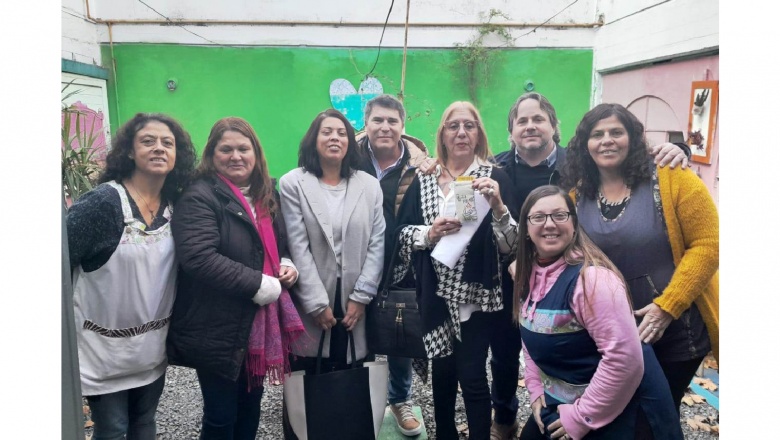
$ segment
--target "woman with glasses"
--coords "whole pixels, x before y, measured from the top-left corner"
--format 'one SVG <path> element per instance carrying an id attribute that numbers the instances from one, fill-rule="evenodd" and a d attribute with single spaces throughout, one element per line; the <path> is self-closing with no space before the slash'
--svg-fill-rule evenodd
<path id="1" fill-rule="evenodd" d="M 524 237 L 517 250 L 513 316 L 520 323 L 525 361 L 525 380 L 532 404 L 532 413 L 521 434 L 521 439 L 548 438 L 577 439 L 630 439 L 635 438 L 682 439 L 682 431 L 663 374 L 651 348 L 640 342 L 624 280 L 610 260 L 599 250 L 582 230 L 572 201 L 560 187 L 546 185 L 531 191 L 521 210 L 519 236 Z"/>
<path id="2" fill-rule="evenodd" d="M 627 281 L 638 324 L 638 332 L 641 340 L 652 345 L 670 386 L 673 398 L 678 409 L 686 389 L 703 358 L 711 349 L 718 358 L 718 288 L 719 238 L 717 209 L 706 187 L 693 171 L 655 167 L 648 155 L 643 125 L 630 111 L 617 104 L 601 104 L 585 114 L 569 144 L 562 186 L 575 189 L 577 211 L 582 227 L 596 244 L 615 264 Z"/>
<path id="3" fill-rule="evenodd" d="M 413 266 L 418 298 L 422 314 L 424 338 L 428 358 L 432 359 L 432 376 L 436 438 L 446 440 L 458 438 L 455 420 L 455 401 L 459 384 L 466 409 L 470 439 L 489 439 L 491 423 L 491 403 L 486 370 L 490 326 L 505 305 L 502 300 L 502 278 L 511 289 L 508 275 L 502 272 L 501 258 L 514 250 L 516 230 L 514 197 L 508 192 L 512 185 L 505 173 L 490 163 L 491 153 L 479 113 L 470 102 L 454 102 L 445 110 L 436 136 L 438 168 L 433 174 L 418 176 L 409 187 L 398 213 L 400 264 L 393 269 L 396 282 L 405 274 L 409 264 Z M 464 204 L 475 203 L 476 211 L 473 216 L 465 216 L 457 211 Z M 458 177 L 465 177 L 466 191 L 461 186 Z M 427 380 L 427 367 L 422 376 Z"/>

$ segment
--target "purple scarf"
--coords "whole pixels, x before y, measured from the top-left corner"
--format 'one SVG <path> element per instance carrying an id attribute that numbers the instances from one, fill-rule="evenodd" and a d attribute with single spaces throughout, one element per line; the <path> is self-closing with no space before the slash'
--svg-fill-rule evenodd
<path id="1" fill-rule="evenodd" d="M 289 355 L 292 343 L 305 332 L 302 322 L 286 288 L 282 287 L 281 293 L 277 301 L 261 307 L 256 311 L 249 339 L 248 353 L 246 364 L 250 389 L 262 387 L 264 377 L 268 375 L 270 383 L 283 383 L 285 373 L 290 372 Z M 279 276 L 280 262 L 271 217 L 259 201 L 255 201 L 255 215 L 238 187 L 222 175 L 217 174 L 220 179 L 227 184 L 249 215 L 253 217 L 255 227 L 263 244 L 265 253 L 263 274 L 275 277 Z"/>

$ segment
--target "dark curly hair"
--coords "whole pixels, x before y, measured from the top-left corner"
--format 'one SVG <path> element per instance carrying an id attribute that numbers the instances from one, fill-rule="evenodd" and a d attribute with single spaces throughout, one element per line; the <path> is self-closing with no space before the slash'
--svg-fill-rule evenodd
<path id="1" fill-rule="evenodd" d="M 568 144 L 566 159 L 562 173 L 562 179 L 560 185 L 564 188 L 577 188 L 580 194 L 591 199 L 595 199 L 600 185 L 600 173 L 588 150 L 588 142 L 591 132 L 600 120 L 614 116 L 624 125 L 629 138 L 629 147 L 627 156 L 621 166 L 620 172 L 627 187 L 632 188 L 639 183 L 650 179 L 653 170 L 643 125 L 634 114 L 621 105 L 617 104 L 600 104 L 585 114 L 576 129 L 575 135 Z"/>
<path id="2" fill-rule="evenodd" d="M 178 121 L 167 115 L 158 113 L 137 113 L 134 117 L 121 126 L 117 131 L 112 140 L 112 147 L 106 157 L 106 165 L 98 180 L 99 184 L 113 180 L 120 182 L 131 177 L 136 167 L 135 162 L 130 156 L 134 149 L 134 136 L 150 122 L 155 121 L 165 124 L 171 130 L 175 140 L 176 156 L 173 170 L 166 177 L 161 192 L 164 199 L 174 203 L 194 175 L 196 152 L 189 134 Z"/>
<path id="3" fill-rule="evenodd" d="M 274 196 L 274 186 L 270 177 L 267 162 L 259 139 L 255 131 L 247 121 L 239 117 L 226 117 L 219 120 L 213 125 L 203 152 L 201 162 L 197 171 L 197 177 L 207 177 L 216 178 L 217 170 L 214 164 L 214 157 L 216 146 L 222 139 L 225 132 L 231 131 L 239 133 L 248 138 L 251 142 L 255 156 L 255 166 L 250 176 L 249 181 L 250 186 L 249 193 L 253 200 L 259 201 L 261 205 L 271 216 L 275 215 L 277 206 Z"/>
<path id="4" fill-rule="evenodd" d="M 298 166 L 318 177 L 322 177 L 323 172 L 317 147 L 317 140 L 321 124 L 323 120 L 329 117 L 333 117 L 342 121 L 346 127 L 348 143 L 348 148 L 345 156 L 341 163 L 340 176 L 343 178 L 348 179 L 359 167 L 361 155 L 355 136 L 355 131 L 347 118 L 340 111 L 333 109 L 327 109 L 316 116 L 301 141 L 299 146 L 298 159 Z"/>

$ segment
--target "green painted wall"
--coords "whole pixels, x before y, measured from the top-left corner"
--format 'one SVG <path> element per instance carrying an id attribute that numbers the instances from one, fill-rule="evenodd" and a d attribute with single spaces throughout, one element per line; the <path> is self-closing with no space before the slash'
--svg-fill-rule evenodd
<path id="1" fill-rule="evenodd" d="M 118 44 L 113 49 L 116 66 L 116 89 L 112 70 L 109 86 L 112 131 L 137 112 L 165 112 L 178 119 L 190 133 L 198 149 L 202 150 L 214 121 L 226 116 L 239 116 L 248 120 L 256 130 L 266 153 L 272 175 L 278 177 L 296 166 L 298 144 L 316 113 L 330 107 L 329 86 L 333 79 L 346 78 L 357 87 L 376 59 L 376 50 L 339 48 L 272 48 L 262 47 L 240 48 L 138 44 Z M 510 106 L 523 91 L 526 79 L 534 80 L 537 91 L 548 97 L 558 110 L 564 145 L 572 135 L 577 123 L 589 107 L 592 65 L 592 50 L 520 49 L 505 49 L 497 52 L 490 62 L 490 76 L 488 82 L 479 77 L 476 89 L 477 106 L 485 122 L 492 152 L 508 150 L 506 119 Z M 443 110 L 453 101 L 470 99 L 462 67 L 457 64 L 458 52 L 452 49 L 415 49 L 408 51 L 405 104 L 410 119 L 406 125 L 406 132 L 424 140 L 432 153 L 435 149 L 434 138 Z M 384 48 L 373 75 L 381 81 L 386 93 L 397 94 L 400 89 L 402 50 Z M 171 93 L 165 86 L 170 77 L 178 82 L 178 89 Z M 102 59 L 111 61 L 111 51 L 104 45 Z"/>

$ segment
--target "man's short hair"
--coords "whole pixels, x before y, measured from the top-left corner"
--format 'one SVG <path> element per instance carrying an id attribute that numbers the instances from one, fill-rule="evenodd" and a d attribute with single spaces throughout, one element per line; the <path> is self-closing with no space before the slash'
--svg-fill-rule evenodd
<path id="1" fill-rule="evenodd" d="M 364 121 L 368 122 L 370 114 L 374 106 L 377 106 L 390 109 L 397 110 L 399 114 L 402 125 L 405 122 L 406 114 L 403 104 L 394 96 L 387 94 L 383 94 L 373 98 L 367 102 L 364 112 Z"/>
<path id="2" fill-rule="evenodd" d="M 556 144 L 560 144 L 560 125 L 554 108 L 548 99 L 539 93 L 537 92 L 528 92 L 519 97 L 511 108 L 508 117 L 508 130 L 511 136 L 513 128 L 515 118 L 516 119 L 518 111 L 518 107 L 522 101 L 529 99 L 533 99 L 539 102 L 540 108 L 547 114 L 554 131 L 552 139 Z M 513 143 L 510 136 L 510 143 Z"/>

